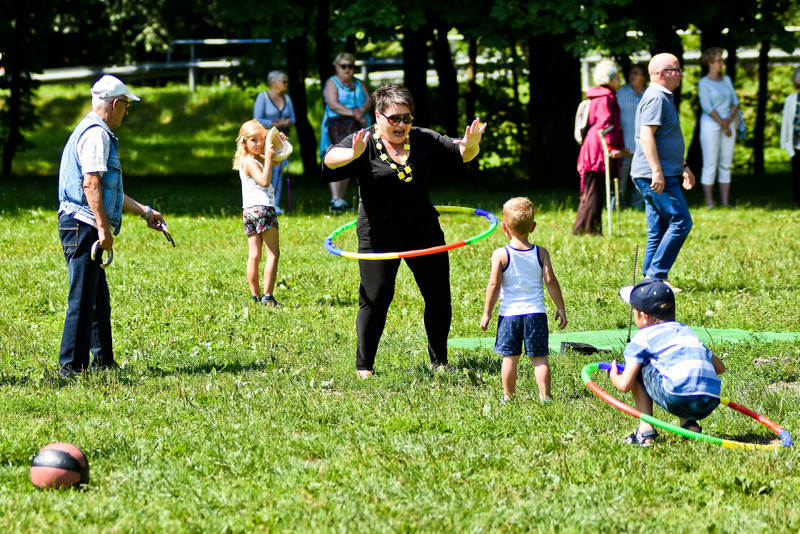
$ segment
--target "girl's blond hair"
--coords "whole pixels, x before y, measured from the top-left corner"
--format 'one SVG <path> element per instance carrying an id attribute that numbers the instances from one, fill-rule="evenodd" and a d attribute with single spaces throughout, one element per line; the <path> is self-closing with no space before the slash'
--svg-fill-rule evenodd
<path id="1" fill-rule="evenodd" d="M 236 140 L 237 148 L 233 160 L 233 170 L 239 170 L 243 160 L 248 154 L 245 144 L 246 140 L 254 137 L 258 135 L 266 135 L 267 131 L 266 128 L 258 121 L 253 119 L 246 122 L 240 127 L 239 134 Z"/>

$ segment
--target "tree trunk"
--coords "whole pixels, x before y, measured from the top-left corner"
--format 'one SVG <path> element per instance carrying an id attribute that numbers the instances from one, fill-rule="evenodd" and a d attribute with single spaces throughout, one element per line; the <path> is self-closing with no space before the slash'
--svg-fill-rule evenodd
<path id="1" fill-rule="evenodd" d="M 768 67 L 770 44 L 769 40 L 766 39 L 761 42 L 761 46 L 759 56 L 759 83 L 756 120 L 753 132 L 753 140 L 752 144 L 753 148 L 754 173 L 757 175 L 763 173 L 764 169 L 764 132 L 766 116 L 766 111 L 768 84 Z"/>
<path id="2" fill-rule="evenodd" d="M 474 118 L 476 114 L 476 106 L 478 87 L 476 79 L 477 75 L 477 43 L 475 38 L 471 36 L 468 39 L 468 55 L 467 78 L 467 85 L 465 97 L 465 124 L 469 124 Z"/>
<path id="3" fill-rule="evenodd" d="M 330 0 L 318 0 L 317 5 L 317 13 L 315 29 L 317 70 L 324 88 L 324 82 L 329 78 L 334 75 L 335 71 L 333 64 L 333 43 L 328 31 L 330 24 Z"/>
<path id="4" fill-rule="evenodd" d="M 414 30 L 404 28 L 403 48 L 404 85 L 410 90 L 414 98 L 415 106 L 415 125 L 429 127 L 430 121 L 429 96 L 426 77 L 428 64 L 427 43 L 431 30 L 423 28 Z"/>
<path id="5" fill-rule="evenodd" d="M 551 36 L 537 36 L 529 39 L 529 58 L 536 58 L 536 68 L 529 68 L 530 100 L 528 110 L 530 127 L 527 144 L 531 147 L 530 171 L 529 175 L 531 185 L 538 188 L 578 187 L 576 164 L 579 148 L 573 138 L 573 118 L 581 97 L 580 60 L 567 52 L 561 41 Z M 563 90 L 553 90 L 553 73 L 559 73 L 559 85 Z"/>
<path id="6" fill-rule="evenodd" d="M 306 50 L 306 38 L 302 36 L 286 40 L 287 74 L 289 80 L 289 92 L 295 109 L 300 110 L 308 109 L 305 84 L 307 55 Z M 318 142 L 306 112 L 296 113 L 296 128 L 303 168 L 303 175 L 310 178 L 319 173 L 319 165 L 317 161 Z"/>
<path id="7" fill-rule="evenodd" d="M 698 100 L 694 109 L 695 120 L 695 124 L 691 140 L 686 157 L 686 160 L 689 166 L 696 174 L 699 181 L 703 162 L 702 157 L 702 147 L 700 141 L 700 118 L 702 114 L 702 109 Z M 716 47 L 725 48 L 725 43 L 726 39 L 722 32 L 723 26 L 715 24 L 701 26 L 701 49 L 704 50 L 711 47 Z M 701 72 L 698 80 L 708 73 L 708 66 L 701 63 Z M 735 58 L 735 46 L 732 52 Z"/>
<path id="8" fill-rule="evenodd" d="M 444 128 L 444 133 L 450 136 L 459 136 L 458 111 L 458 87 L 457 72 L 452 59 L 452 55 L 447 37 L 447 27 L 441 23 L 437 28 L 436 34 L 433 44 L 433 57 L 439 80 L 439 119 Z"/>
<path id="9" fill-rule="evenodd" d="M 8 108 L 7 112 L 7 129 L 3 147 L 2 173 L 4 178 L 9 178 L 11 174 L 13 159 L 23 139 L 20 130 L 21 99 L 22 86 L 21 88 L 22 75 L 22 71 L 18 55 L 12 52 L 6 56 L 7 75 L 10 79 L 10 94 L 7 104 Z"/>

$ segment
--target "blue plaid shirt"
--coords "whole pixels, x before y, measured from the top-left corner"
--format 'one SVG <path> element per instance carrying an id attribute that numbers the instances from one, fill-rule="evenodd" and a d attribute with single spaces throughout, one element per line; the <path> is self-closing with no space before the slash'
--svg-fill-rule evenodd
<path id="1" fill-rule="evenodd" d="M 678 396 L 703 395 L 719 397 L 721 390 L 721 382 L 714 369 L 711 359 L 712 353 L 688 326 L 674 321 L 656 324 L 639 330 L 624 351 L 625 364 L 639 363 L 643 366 L 653 364 L 663 377 L 662 386 L 667 393 Z"/>

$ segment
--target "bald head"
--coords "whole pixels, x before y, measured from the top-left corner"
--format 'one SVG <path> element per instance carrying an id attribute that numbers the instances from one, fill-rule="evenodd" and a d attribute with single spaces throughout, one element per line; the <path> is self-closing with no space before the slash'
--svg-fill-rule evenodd
<path id="1" fill-rule="evenodd" d="M 666 53 L 661 53 L 652 57 L 648 65 L 648 70 L 650 77 L 651 83 L 656 83 L 663 86 L 672 91 L 679 86 L 682 78 L 682 74 L 680 70 L 680 64 L 677 57 L 672 54 Z"/>

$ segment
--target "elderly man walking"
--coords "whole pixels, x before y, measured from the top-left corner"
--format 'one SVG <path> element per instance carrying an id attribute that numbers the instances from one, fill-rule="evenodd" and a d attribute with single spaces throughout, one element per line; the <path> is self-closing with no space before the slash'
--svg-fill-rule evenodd
<path id="1" fill-rule="evenodd" d="M 123 189 L 122 170 L 117 150 L 119 140 L 111 131 L 121 125 L 133 102 L 139 101 L 118 78 L 105 75 L 91 88 L 92 110 L 74 129 L 62 153 L 58 184 L 59 205 L 58 212 L 60 237 L 69 272 L 69 289 L 68 306 L 62 338 L 59 360 L 61 377 L 81 373 L 89 367 L 89 354 L 94 354 L 92 368 L 97 369 L 116 367 L 112 349 L 110 298 L 105 272 L 102 266 L 102 250 L 92 259 L 92 245 L 111 253 L 114 237 L 120 230 L 123 210 L 140 215 L 151 229 L 165 231 L 165 221 L 160 213 L 124 194 Z"/>
<path id="2" fill-rule="evenodd" d="M 692 227 L 692 219 L 680 185 L 688 190 L 694 186 L 695 178 L 684 159 L 685 147 L 677 108 L 674 102 L 673 92 L 681 83 L 683 72 L 675 55 L 663 53 L 653 57 L 648 66 L 651 83 L 643 95 L 636 112 L 635 152 L 633 157 L 631 173 L 635 185 L 645 200 L 645 213 L 649 229 L 643 263 L 643 274 L 647 277 L 655 278 L 667 281 L 669 272 L 682 246 Z"/>

